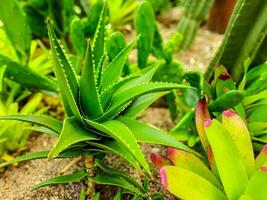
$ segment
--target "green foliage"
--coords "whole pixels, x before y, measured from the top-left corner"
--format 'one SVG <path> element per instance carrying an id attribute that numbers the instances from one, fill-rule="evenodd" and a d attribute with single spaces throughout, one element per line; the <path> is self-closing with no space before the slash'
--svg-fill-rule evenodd
<path id="1" fill-rule="evenodd" d="M 266 30 L 267 1 L 261 1 L 239 0 L 235 8 L 225 34 L 226 36 L 223 41 L 216 55 L 210 64 L 205 76 L 210 80 L 217 64 L 220 64 L 226 67 L 226 68 L 233 76 L 234 81 L 240 82 L 242 78 L 244 70 L 243 69 L 243 64 L 249 57 L 251 61 L 248 67 L 252 68 L 266 61 Z"/>
<path id="2" fill-rule="evenodd" d="M 109 0 L 107 1 L 109 13 L 109 20 L 113 28 L 117 29 L 126 24 L 133 21 L 135 16 L 135 10 L 136 10 L 138 6 L 138 2 L 135 0 Z"/>
<path id="3" fill-rule="evenodd" d="M 146 173 L 151 175 L 148 163 L 145 159 L 138 143 L 141 142 L 154 143 L 168 145 L 188 151 L 192 152 L 192 150 L 165 133 L 159 130 L 137 121 L 136 116 L 158 98 L 171 89 L 184 88 L 191 88 L 188 86 L 174 83 L 160 82 L 150 82 L 158 66 L 152 66 L 128 77 L 121 78 L 122 70 L 125 64 L 126 58 L 135 43 L 135 40 L 122 49 L 110 62 L 102 62 L 106 54 L 105 29 L 105 6 L 102 11 L 92 46 L 88 43 L 81 74 L 79 78 L 70 63 L 67 55 L 61 46 L 52 26 L 51 21 L 48 20 L 48 27 L 50 43 L 52 50 L 54 72 L 57 78 L 66 115 L 66 117 L 63 123 L 46 117 L 33 115 L 11 116 L 1 117 L 1 119 L 16 119 L 22 121 L 26 121 L 46 127 L 43 131 L 51 134 L 47 129 L 51 129 L 54 135 L 58 135 L 58 140 L 55 146 L 49 153 L 50 158 L 60 157 L 64 152 L 68 151 L 73 153 L 80 152 L 79 156 L 89 154 L 96 155 L 97 152 L 111 152 L 120 156 L 131 164 L 140 172 L 142 167 Z M 127 183 L 128 179 L 120 174 L 115 175 L 111 173 L 105 174 L 96 173 L 96 175 L 88 178 L 97 183 L 102 183 L 116 185 L 127 189 L 141 195 L 141 190 L 132 186 L 133 183 Z M 75 175 L 70 175 L 50 180 L 38 186 L 43 186 L 48 184 L 61 183 L 64 181 L 70 181 L 80 177 Z M 146 96 L 150 99 L 146 101 L 141 100 Z"/>
<path id="4" fill-rule="evenodd" d="M 264 199 L 267 195 L 264 189 L 267 181 L 266 170 L 266 155 L 263 154 L 266 152 L 266 146 L 255 160 L 254 154 L 249 132 L 243 120 L 234 111 L 227 110 L 222 113 L 222 121 L 206 119 L 207 106 L 198 107 L 198 112 L 195 117 L 199 120 L 197 126 L 200 138 L 207 143 L 203 148 L 207 150 L 207 158 L 209 162 L 209 166 L 193 154 L 171 148 L 167 149 L 167 155 L 168 157 L 175 166 L 163 166 L 160 171 L 161 180 L 166 189 L 181 199 L 193 199 L 197 196 L 200 199 L 259 199 Z M 153 156 L 155 164 L 159 164 L 162 157 L 158 156 Z M 202 101 L 200 105 L 205 105 Z M 212 171 L 208 168 L 210 167 Z"/>
<path id="5" fill-rule="evenodd" d="M 0 2 L 0 20 L 3 22 L 5 30 L 10 39 L 11 42 L 15 49 L 18 56 L 22 61 L 23 64 L 26 64 L 29 56 L 30 51 L 31 35 L 31 30 L 27 22 L 27 17 L 26 19 L 25 15 L 16 0 L 12 0 L 8 1 L 4 0 Z"/>
<path id="6" fill-rule="evenodd" d="M 155 30 L 155 18 L 153 9 L 149 1 L 145 1 L 140 4 L 140 5 L 138 9 L 136 18 L 135 23 L 135 27 L 138 34 L 140 34 L 140 38 L 138 40 L 138 66 L 142 69 L 146 67 L 147 65 L 147 60 L 153 45 L 153 41 Z"/>
<path id="7" fill-rule="evenodd" d="M 1 81 L 1 85 L 0 92 L 1 90 L 0 111 L 0 116 L 12 115 L 25 114 L 23 115 L 32 114 L 40 114 L 44 112 L 47 108 L 41 108 L 43 109 L 38 108 L 39 105 L 42 99 L 42 94 L 39 93 L 31 96 L 28 96 L 32 94 L 25 91 L 21 90 L 21 86 L 11 81 L 3 79 L 4 72 L 7 67 L 2 65 L 1 70 L 1 75 L 0 79 Z M 0 125 L 1 129 L 0 136 L 0 155 L 5 161 L 5 155 L 17 150 L 22 149 L 26 144 L 28 138 L 31 132 L 31 125 L 21 122 L 15 121 L 17 122 L 11 121 L 1 121 Z M 22 106 L 20 104 L 22 100 L 26 99 L 28 97 L 28 102 Z"/>

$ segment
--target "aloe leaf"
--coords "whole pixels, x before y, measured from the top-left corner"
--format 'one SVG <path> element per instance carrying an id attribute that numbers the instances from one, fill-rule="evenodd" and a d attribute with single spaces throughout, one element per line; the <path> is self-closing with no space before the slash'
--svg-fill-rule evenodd
<path id="1" fill-rule="evenodd" d="M 164 91 L 173 89 L 184 88 L 189 88 L 191 87 L 185 85 L 172 83 L 159 83 L 155 82 L 157 83 L 151 83 L 141 84 L 131 88 L 126 91 L 117 94 L 113 96 L 112 102 L 108 110 L 100 117 L 101 118 L 96 119 L 100 121 L 107 118 L 113 117 L 120 113 L 125 107 L 126 104 L 131 102 L 134 99 L 143 95 L 147 94 L 147 93 Z"/>
<path id="2" fill-rule="evenodd" d="M 58 140 L 56 144 L 52 150 L 50 151 L 49 156 L 51 158 L 58 156 L 62 151 L 68 148 L 72 145 L 82 141 L 95 140 L 99 140 L 98 136 L 94 133 L 93 133 L 88 130 L 84 129 L 78 121 L 74 118 L 66 118 L 63 123 L 63 127 Z"/>
<path id="3" fill-rule="evenodd" d="M 140 84 L 147 83 L 152 80 L 153 77 L 157 70 L 158 70 L 159 66 L 160 65 L 156 64 L 149 67 L 147 67 L 141 71 L 140 76 L 132 80 L 131 80 L 124 85 L 118 89 L 117 93 L 120 93 L 125 91 Z"/>
<path id="4" fill-rule="evenodd" d="M 21 65 L 11 60 L 7 57 L 1 54 L 0 55 L 0 66 L 5 65 L 6 67 L 5 73 L 5 77 L 6 77 L 17 82 L 26 87 L 31 88 L 41 89 L 51 91 L 56 91 L 57 87 L 57 83 L 53 80 L 49 78 L 44 75 L 38 73 L 30 68 L 26 66 Z"/>
<path id="5" fill-rule="evenodd" d="M 225 37 L 216 55 L 212 61 L 206 73 L 206 77 L 211 78 L 212 73 L 217 63 L 219 63 L 225 66 L 232 75 L 233 73 L 234 80 L 238 82 L 241 80 L 243 68 L 243 64 L 246 59 L 250 57 L 252 61 L 251 67 L 253 67 L 253 62 L 258 60 L 258 54 L 263 55 L 264 51 L 267 31 L 266 27 L 267 9 L 267 2 L 265 2 L 254 0 L 239 0 L 236 5 L 227 29 L 225 35 L 228 37 Z M 259 61 L 263 62 L 267 59 L 264 55 Z M 265 60 L 263 61 L 263 57 L 265 57 Z M 256 63 L 257 65 L 262 63 Z M 249 29 L 246 27 L 250 27 Z"/>
<path id="6" fill-rule="evenodd" d="M 116 120 L 112 120 L 106 121 L 100 124 L 89 120 L 85 120 L 88 125 L 93 127 L 98 130 L 105 133 L 113 138 L 129 151 L 135 158 L 144 168 L 148 174 L 151 174 L 149 168 L 148 164 L 145 159 L 143 154 L 131 130 L 121 122 Z"/>
<path id="7" fill-rule="evenodd" d="M 18 157 L 9 161 L 3 162 L 0 163 L 0 168 L 4 167 L 11 164 L 25 161 L 37 159 L 43 158 L 47 158 L 49 152 L 47 151 L 39 151 L 41 152 L 36 152 L 28 153 L 24 155 Z"/>
<path id="8" fill-rule="evenodd" d="M 135 44 L 136 43 L 136 39 L 135 39 L 120 52 L 111 62 L 106 68 L 103 73 L 101 89 L 104 90 L 111 84 L 111 85 L 117 82 L 119 79 L 121 75 L 126 59 L 131 50 Z"/>
<path id="9" fill-rule="evenodd" d="M 52 137 L 58 137 L 59 135 L 59 133 L 52 130 L 46 127 L 40 126 L 33 126 L 25 129 L 28 130 L 35 132 L 45 133 Z"/>
<path id="10" fill-rule="evenodd" d="M 223 191 L 223 187 L 222 186 L 218 180 L 214 175 L 209 169 L 199 158 L 192 154 L 181 150 L 178 150 L 173 148 L 169 148 L 166 150 L 168 158 L 171 160 L 174 165 L 180 168 L 183 168 L 195 173 L 200 176 L 204 178 L 222 191 Z"/>
<path id="11" fill-rule="evenodd" d="M 253 174 L 255 166 L 254 155 L 253 147 L 252 144 L 249 132 L 244 121 L 235 112 L 230 110 L 227 110 L 223 112 L 222 117 L 222 123 L 225 129 L 229 132 L 230 136 L 236 145 L 237 147 L 242 160 L 247 172 L 248 177 L 249 177 Z"/>
<path id="12" fill-rule="evenodd" d="M 30 123 L 37 124 L 48 128 L 58 133 L 58 135 L 61 131 L 63 126 L 62 122 L 54 118 L 48 116 L 42 115 L 14 115 L 12 116 L 0 116 L 0 120 L 17 120 Z"/>
<path id="13" fill-rule="evenodd" d="M 86 142 L 89 144 L 93 146 L 99 147 L 100 148 L 109 152 L 111 152 L 121 157 L 133 166 L 138 172 L 142 173 L 142 171 L 139 165 L 139 164 L 129 151 L 123 146 L 116 141 L 114 140 L 110 140 L 108 141 L 104 141 L 100 143 L 92 142 Z"/>
<path id="14" fill-rule="evenodd" d="M 208 105 L 209 110 L 213 111 L 214 112 L 222 111 L 226 109 L 232 108 L 242 102 L 244 98 L 243 92 L 236 90 L 230 90 L 219 97 L 212 102 Z"/>
<path id="15" fill-rule="evenodd" d="M 244 191 L 248 181 L 248 178 L 245 167 L 243 163 L 237 147 L 233 140 L 228 133 L 224 128 L 221 123 L 214 119 L 215 120 L 207 120 L 205 123 L 205 129 L 208 140 L 212 150 L 221 181 L 224 187 L 226 193 L 229 199 L 238 199 Z"/>
<path id="16" fill-rule="evenodd" d="M 102 105 L 103 105 L 103 109 L 106 110 L 110 104 L 112 102 L 110 102 L 112 97 L 121 87 L 129 82 L 131 82 L 131 80 L 137 78 L 138 76 L 137 74 L 133 74 L 126 77 L 125 77 L 116 83 L 117 84 L 112 85 L 101 93 L 100 97 Z"/>
<path id="17" fill-rule="evenodd" d="M 96 176 L 88 178 L 97 184 L 109 185 L 118 186 L 133 192 L 138 194 L 141 195 L 142 195 L 142 192 L 139 190 L 133 185 L 127 181 L 121 178 L 116 177 L 111 175 L 102 175 L 98 173 Z"/>
<path id="18" fill-rule="evenodd" d="M 54 65 L 54 71 L 58 80 L 58 82 L 60 89 L 62 97 L 64 107 L 67 114 L 70 117 L 74 115 L 77 119 L 81 120 L 80 112 L 78 107 L 77 102 L 79 102 L 79 91 L 78 84 L 74 70 L 70 64 L 68 60 L 66 55 L 60 45 L 57 39 L 50 20 L 48 20 L 48 30 L 52 53 Z"/>
<path id="19" fill-rule="evenodd" d="M 27 62 L 30 51 L 31 35 L 31 30 L 27 21 L 27 19 L 21 8 L 16 0 L 2 0 L 0 3 L 0 20 L 3 22 L 5 30 L 17 53 L 20 58 L 23 59 L 23 63 Z"/>
<path id="20" fill-rule="evenodd" d="M 127 109 L 123 114 L 123 116 L 131 118 L 136 118 L 141 113 L 155 101 L 161 97 L 169 93 L 168 91 L 166 92 L 159 92 L 148 94 L 145 95 L 138 98 L 134 101 L 133 102 Z"/>
<path id="21" fill-rule="evenodd" d="M 95 165 L 101 169 L 101 171 L 102 171 L 113 176 L 120 177 L 124 179 L 130 183 L 136 186 L 140 191 L 145 192 L 145 190 L 141 184 L 140 182 L 139 182 L 133 177 L 125 173 L 111 169 L 112 168 L 109 168 L 100 161 L 98 160 L 96 160 L 95 163 Z"/>
<path id="22" fill-rule="evenodd" d="M 85 170 L 81 170 L 72 174 L 60 176 L 57 176 L 53 178 L 47 180 L 35 185 L 31 188 L 36 189 L 43 187 L 51 185 L 63 184 L 67 184 L 73 182 L 78 181 L 86 177 L 87 176 L 87 172 L 86 174 Z"/>
<path id="23" fill-rule="evenodd" d="M 267 169 L 266 165 L 264 166 L 263 166 L 254 173 L 250 179 L 247 185 L 247 187 L 245 191 L 245 194 L 249 195 L 252 198 L 250 199 L 261 200 L 265 200 L 267 196 Z"/>
<path id="24" fill-rule="evenodd" d="M 256 156 L 255 164 L 255 168 L 258 169 L 264 165 L 267 161 L 267 145 L 264 145 L 261 151 L 257 157 Z"/>
<path id="25" fill-rule="evenodd" d="M 156 128 L 148 125 L 144 123 L 138 121 L 134 119 L 132 119 L 125 117 L 121 117 L 117 119 L 120 121 L 130 129 L 134 135 L 134 136 L 138 142 L 157 144 L 174 147 L 180 149 L 196 154 L 198 154 L 195 152 L 191 149 L 171 136 Z"/>
<path id="26" fill-rule="evenodd" d="M 209 112 L 208 110 L 207 103 L 205 98 L 202 99 L 198 101 L 195 113 L 195 118 L 196 126 L 200 140 L 202 144 L 203 149 L 207 152 L 209 144 L 207 139 L 204 127 L 204 123 L 206 119 L 210 118 Z"/>
<path id="27" fill-rule="evenodd" d="M 101 12 L 97 27 L 94 37 L 92 46 L 93 58 L 95 66 L 98 67 L 98 64 L 102 56 L 104 55 L 105 45 L 104 40 L 105 42 L 105 34 L 106 16 L 106 4 L 104 4 L 102 9 Z M 96 68 L 96 72 L 98 72 L 100 70 Z"/>
<path id="28" fill-rule="evenodd" d="M 227 200 L 227 197 L 216 187 L 211 183 L 202 177 L 195 173 L 191 171 L 186 169 L 173 166 L 166 166 L 162 168 L 161 167 L 160 173 L 162 185 L 173 194 L 181 199 L 194 199 L 197 197 L 198 200 Z"/>
<path id="29" fill-rule="evenodd" d="M 80 100 L 83 111 L 87 117 L 91 118 L 95 118 L 102 114 L 103 110 L 101 105 L 95 78 L 95 69 L 93 64 L 91 48 L 90 43 L 88 43 L 87 51 L 86 52 L 85 63 L 83 67 L 80 82 Z"/>

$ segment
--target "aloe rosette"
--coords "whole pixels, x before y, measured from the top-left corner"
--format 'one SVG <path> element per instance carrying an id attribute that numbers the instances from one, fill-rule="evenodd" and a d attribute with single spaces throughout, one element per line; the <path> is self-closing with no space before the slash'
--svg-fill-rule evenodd
<path id="1" fill-rule="evenodd" d="M 240 116 L 231 110 L 225 110 L 222 114 L 222 121 L 220 122 L 216 119 L 211 120 L 206 116 L 207 104 L 203 101 L 198 104 L 196 115 L 197 120 L 196 123 L 200 138 L 207 155 L 207 160 L 203 160 L 195 155 L 185 151 L 172 148 L 167 149 L 167 156 L 173 165 L 162 166 L 164 158 L 159 155 L 153 155 L 152 160 L 157 165 L 161 164 L 160 174 L 162 183 L 164 187 L 176 196 L 182 199 L 198 199 L 209 200 L 220 199 L 224 200 L 229 199 L 246 199 L 261 200 L 266 199 L 267 195 L 266 185 L 267 181 L 267 162 L 266 145 L 262 150 L 255 160 L 252 144 L 249 133 L 245 123 Z"/>
<path id="2" fill-rule="evenodd" d="M 6 120 L 19 120 L 41 125 L 46 133 L 58 137 L 57 143 L 50 152 L 39 152 L 22 156 L 12 161 L 0 164 L 0 166 L 5 166 L 13 162 L 47 157 L 51 158 L 64 157 L 73 157 L 82 155 L 86 158 L 90 155 L 94 156 L 96 160 L 103 157 L 97 155 L 102 155 L 108 152 L 114 153 L 126 160 L 141 173 L 151 174 L 148 163 L 147 163 L 138 143 L 142 142 L 166 145 L 192 152 L 192 150 L 160 130 L 136 120 L 136 117 L 158 98 L 168 93 L 169 90 L 179 88 L 189 88 L 189 86 L 174 83 L 158 82 L 151 82 L 152 77 L 158 67 L 154 65 L 141 71 L 122 78 L 121 75 L 125 62 L 127 56 L 135 43 L 135 40 L 128 45 L 110 62 L 106 59 L 105 42 L 105 8 L 104 6 L 94 40 L 91 45 L 89 41 L 80 76 L 76 74 L 57 38 L 50 21 L 48 19 L 48 29 L 54 65 L 54 71 L 57 78 L 66 116 L 63 122 L 48 116 L 34 115 L 5 116 L 0 118 Z M 140 194 L 145 192 L 139 188 L 133 187 L 133 180 L 128 176 L 103 168 L 101 164 L 95 164 L 96 167 L 103 171 L 108 178 L 104 178 L 104 174 L 98 173 L 93 176 L 89 176 L 90 181 L 107 184 L 117 185 Z M 51 184 L 64 183 L 82 179 L 88 174 L 83 170 L 74 174 L 48 180 L 36 186 L 37 187 L 45 186 Z"/>

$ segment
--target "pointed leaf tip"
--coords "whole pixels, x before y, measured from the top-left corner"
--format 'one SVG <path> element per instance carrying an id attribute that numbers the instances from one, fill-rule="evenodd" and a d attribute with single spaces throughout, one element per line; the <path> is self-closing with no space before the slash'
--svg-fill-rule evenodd
<path id="1" fill-rule="evenodd" d="M 227 72 L 223 72 L 223 73 L 219 75 L 219 79 L 223 80 L 227 80 L 227 79 L 231 78 L 231 74 L 230 74 Z"/>
<path id="2" fill-rule="evenodd" d="M 208 141 L 206 136 L 205 129 L 204 131 L 205 127 L 204 124 L 205 120 L 210 118 L 210 116 L 207 103 L 206 100 L 205 96 L 204 98 L 198 101 L 197 106 L 195 112 L 195 121 L 198 134 L 204 150 L 207 152 Z"/>
<path id="3" fill-rule="evenodd" d="M 166 171 L 166 167 L 165 166 L 161 168 L 160 171 L 160 176 L 161 182 L 164 187 L 168 189 L 167 178 Z"/>
<path id="4" fill-rule="evenodd" d="M 267 161 L 267 144 L 265 145 L 264 145 L 261 151 L 256 158 L 255 164 L 255 168 L 258 169 L 262 167 Z"/>
<path id="5" fill-rule="evenodd" d="M 223 110 L 223 115 L 226 117 L 232 117 L 237 114 L 232 110 L 225 110 L 224 112 Z"/>
<path id="6" fill-rule="evenodd" d="M 205 127 L 208 127 L 212 124 L 212 120 L 211 119 L 207 119 L 207 121 L 206 119 L 204 123 Z"/>
<path id="7" fill-rule="evenodd" d="M 267 166 L 264 166 L 260 168 L 262 171 L 267 172 Z"/>
<path id="8" fill-rule="evenodd" d="M 158 169 L 162 168 L 164 165 L 164 158 L 157 152 L 153 152 L 150 157 L 151 160 L 157 168 Z"/>

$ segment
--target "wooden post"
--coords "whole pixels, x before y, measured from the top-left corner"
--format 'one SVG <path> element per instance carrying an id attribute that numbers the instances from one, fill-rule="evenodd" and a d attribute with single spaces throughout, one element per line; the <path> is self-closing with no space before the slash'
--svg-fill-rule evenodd
<path id="1" fill-rule="evenodd" d="M 211 9 L 208 21 L 208 26 L 210 30 L 220 33 L 224 33 L 226 29 L 230 18 L 237 0 L 215 0 L 215 1 Z"/>

